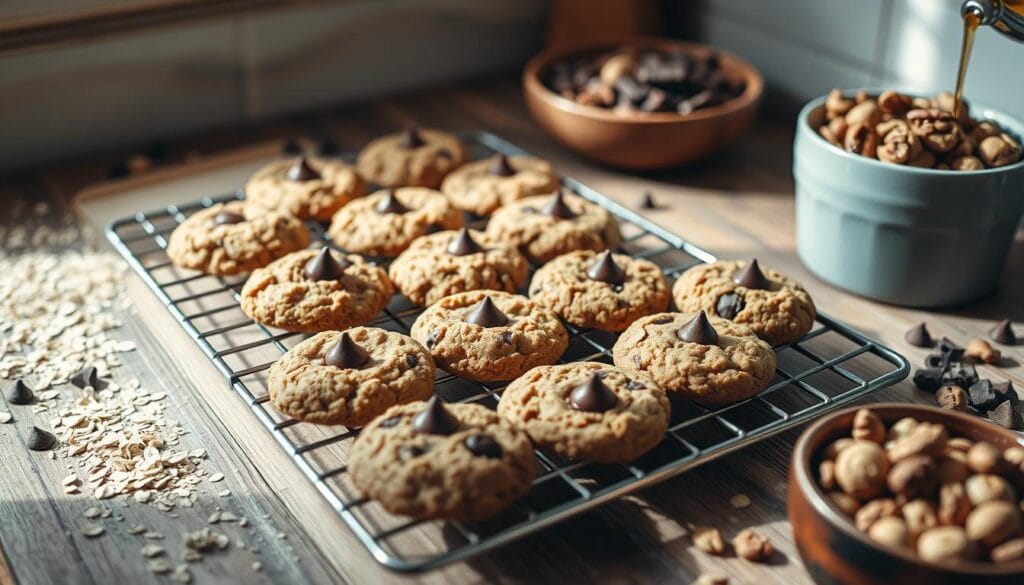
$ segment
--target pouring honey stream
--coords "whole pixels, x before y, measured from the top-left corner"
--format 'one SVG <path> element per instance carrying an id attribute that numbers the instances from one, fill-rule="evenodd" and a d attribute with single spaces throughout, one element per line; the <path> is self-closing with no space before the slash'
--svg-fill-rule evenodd
<path id="1" fill-rule="evenodd" d="M 961 6 L 961 14 L 964 22 L 962 43 L 955 92 L 954 116 L 959 118 L 961 113 L 964 84 L 977 29 L 982 25 L 990 25 L 999 32 L 1020 42 L 1024 42 L 1024 0 L 968 0 Z"/>

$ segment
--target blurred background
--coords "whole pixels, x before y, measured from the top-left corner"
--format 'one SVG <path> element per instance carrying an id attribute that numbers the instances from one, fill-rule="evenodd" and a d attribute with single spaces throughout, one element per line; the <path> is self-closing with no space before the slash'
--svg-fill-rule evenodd
<path id="1" fill-rule="evenodd" d="M 490 0 L 6 0 L 0 3 L 0 172 L 8 172 L 211 129 L 228 128 L 343 104 L 486 76 L 514 77 L 528 58 L 549 44 L 627 34 L 651 34 L 705 41 L 740 55 L 762 70 L 768 84 L 765 115 L 791 116 L 799 104 L 834 87 L 883 86 L 930 92 L 953 88 L 961 35 L 958 0 Z M 1024 114 L 1024 50 L 985 27 L 979 32 L 965 95 L 1018 115 Z"/>

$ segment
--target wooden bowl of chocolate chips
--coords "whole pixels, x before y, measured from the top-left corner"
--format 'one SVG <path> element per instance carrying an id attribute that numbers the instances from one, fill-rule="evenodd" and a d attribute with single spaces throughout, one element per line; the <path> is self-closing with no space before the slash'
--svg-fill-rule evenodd
<path id="1" fill-rule="evenodd" d="M 819 584 L 977 585 L 1023 583 L 1024 568 L 1024 437 L 970 415 L 927 406 L 908 404 L 875 404 L 841 410 L 820 419 L 803 433 L 795 446 L 789 475 L 788 512 L 798 549 L 810 574 Z"/>
<path id="2" fill-rule="evenodd" d="M 551 48 L 532 59 L 525 68 L 523 79 L 525 99 L 533 118 L 553 137 L 571 149 L 603 163 L 617 167 L 636 170 L 660 169 L 690 163 L 720 151 L 735 142 L 754 120 L 764 87 L 760 73 L 750 64 L 733 55 L 702 44 L 654 38 L 633 38 Z"/>

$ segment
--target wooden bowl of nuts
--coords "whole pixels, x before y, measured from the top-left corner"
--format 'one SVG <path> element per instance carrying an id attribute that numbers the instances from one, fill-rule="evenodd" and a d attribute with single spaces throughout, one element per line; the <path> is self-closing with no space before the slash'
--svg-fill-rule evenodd
<path id="1" fill-rule="evenodd" d="M 970 416 L 933 407 L 907 404 L 883 404 L 844 409 L 819 420 L 802 434 L 793 452 L 789 479 L 788 514 L 802 559 L 816 581 L 825 584 L 970 584 L 1021 583 L 1024 568 L 1024 439 L 1015 433 Z"/>
<path id="2" fill-rule="evenodd" d="M 726 148 L 738 138 L 754 120 L 764 87 L 761 75 L 753 66 L 735 56 L 701 44 L 654 38 L 630 38 L 554 48 L 539 54 L 527 64 L 523 77 L 525 101 L 533 117 L 550 135 L 569 148 L 608 165 L 639 170 L 665 168 L 692 162 Z"/>

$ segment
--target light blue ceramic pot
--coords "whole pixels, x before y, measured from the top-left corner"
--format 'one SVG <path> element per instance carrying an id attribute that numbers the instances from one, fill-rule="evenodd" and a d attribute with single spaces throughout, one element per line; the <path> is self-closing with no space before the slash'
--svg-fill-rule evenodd
<path id="1" fill-rule="evenodd" d="M 807 267 L 820 278 L 853 293 L 890 303 L 918 307 L 948 306 L 972 300 L 996 288 L 1024 207 L 1024 160 L 1005 167 L 972 172 L 943 171 L 894 165 L 843 151 L 827 142 L 815 131 L 825 119 L 824 96 L 805 105 L 798 118 L 794 148 L 798 254 Z M 1024 124 L 1001 112 L 972 103 L 972 117 L 991 119 L 1017 138 L 1024 136 Z"/>

